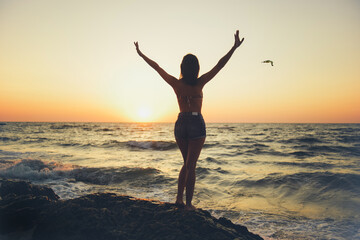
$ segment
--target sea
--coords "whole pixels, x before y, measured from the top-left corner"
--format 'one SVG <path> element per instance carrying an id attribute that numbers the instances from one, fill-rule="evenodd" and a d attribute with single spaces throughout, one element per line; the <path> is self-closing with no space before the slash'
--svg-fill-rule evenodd
<path id="1" fill-rule="evenodd" d="M 267 239 L 360 239 L 360 124 L 289 124 L 207 123 L 207 138 L 197 164 L 195 189 L 193 203 L 197 207 L 207 210 L 215 217 L 226 217 L 234 223 L 244 225 L 251 231 Z M 178 175 L 183 163 L 183 159 L 174 139 L 174 123 L 70 123 L 0 122 L 0 178 L 24 180 L 49 186 L 63 199 L 69 199 L 97 192 L 111 192 L 141 198 L 145 198 L 168 202 L 175 202 Z"/>

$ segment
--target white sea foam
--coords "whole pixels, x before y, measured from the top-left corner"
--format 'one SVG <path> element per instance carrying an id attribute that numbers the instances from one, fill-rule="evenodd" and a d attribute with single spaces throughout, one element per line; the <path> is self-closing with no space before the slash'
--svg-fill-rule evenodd
<path id="1" fill-rule="evenodd" d="M 11 178 L 29 180 L 54 179 L 59 179 L 64 177 L 68 172 L 74 170 L 73 166 L 69 165 L 60 164 L 54 161 L 46 162 L 40 160 L 28 159 L 24 159 L 19 161 L 15 161 L 8 167 L 4 169 L 0 169 L 0 177 L 7 178 Z"/>

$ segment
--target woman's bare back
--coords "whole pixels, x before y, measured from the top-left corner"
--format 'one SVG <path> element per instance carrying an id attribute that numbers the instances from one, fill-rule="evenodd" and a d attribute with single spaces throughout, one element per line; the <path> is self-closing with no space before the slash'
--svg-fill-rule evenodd
<path id="1" fill-rule="evenodd" d="M 203 99 L 203 92 L 202 90 L 203 86 L 199 84 L 192 86 L 187 84 L 180 79 L 181 80 L 178 80 L 176 84 L 174 84 L 173 88 L 177 97 L 180 112 L 201 112 L 202 105 Z"/>

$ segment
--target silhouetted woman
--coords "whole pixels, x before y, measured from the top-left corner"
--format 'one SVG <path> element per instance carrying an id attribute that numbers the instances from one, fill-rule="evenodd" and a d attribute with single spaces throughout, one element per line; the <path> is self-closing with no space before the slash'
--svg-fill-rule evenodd
<path id="1" fill-rule="evenodd" d="M 144 55 L 139 48 L 138 42 L 134 42 L 137 52 L 151 67 L 157 71 L 160 75 L 174 90 L 177 96 L 180 112 L 176 121 L 174 131 L 177 144 L 181 151 L 183 157 L 184 163 L 180 171 L 178 182 L 178 191 L 176 200 L 176 204 L 182 206 L 189 210 L 194 210 L 195 208 L 191 203 L 194 191 L 195 181 L 195 170 L 196 164 L 204 143 L 206 135 L 205 123 L 201 113 L 203 94 L 202 90 L 205 84 L 211 80 L 226 64 L 234 52 L 242 43 L 244 39 L 239 40 L 239 31 L 236 31 L 234 45 L 226 55 L 222 57 L 213 69 L 203 75 L 199 79 L 199 63 L 197 57 L 191 54 L 184 56 L 181 65 L 181 74 L 179 80 L 166 72 L 155 62 Z M 183 192 L 186 187 L 186 206 L 183 201 Z"/>

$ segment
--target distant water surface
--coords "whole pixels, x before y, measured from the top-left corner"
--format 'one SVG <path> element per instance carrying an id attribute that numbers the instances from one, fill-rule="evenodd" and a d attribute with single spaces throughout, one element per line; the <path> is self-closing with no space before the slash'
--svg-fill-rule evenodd
<path id="1" fill-rule="evenodd" d="M 197 165 L 197 179 L 193 201 L 196 206 L 208 210 L 217 217 L 225 216 L 235 223 L 242 224 L 267 239 L 360 239 L 360 124 L 215 124 L 207 124 L 207 139 Z M 7 178 L 28 180 L 34 183 L 47 184 L 62 198 L 69 199 L 93 192 L 103 192 L 110 191 L 137 197 L 173 202 L 175 198 L 178 174 L 183 161 L 173 136 L 173 124 L 161 123 L 26 123 L 0 122 L 0 177 Z"/>

